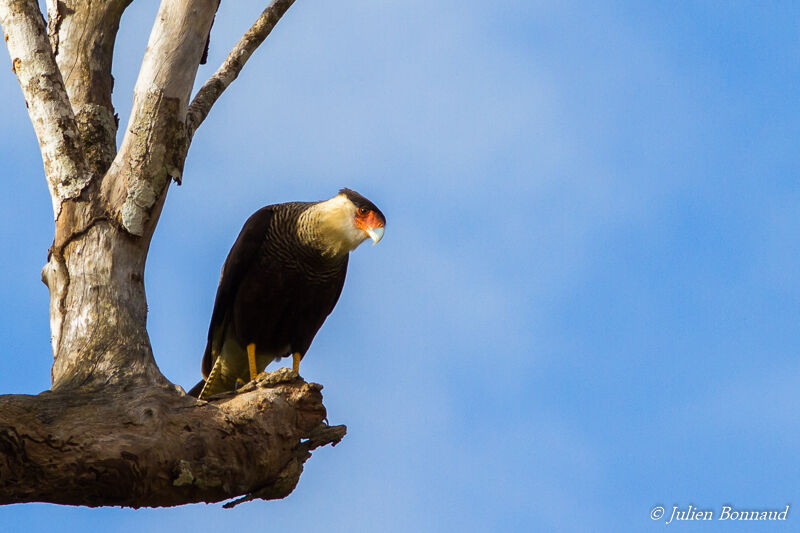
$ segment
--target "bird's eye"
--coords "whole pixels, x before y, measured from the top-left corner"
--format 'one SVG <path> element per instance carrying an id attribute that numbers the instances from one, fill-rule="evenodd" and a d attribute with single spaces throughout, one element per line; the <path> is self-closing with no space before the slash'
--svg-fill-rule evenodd
<path id="1" fill-rule="evenodd" d="M 358 207 L 358 213 L 362 216 L 364 216 L 368 214 L 369 213 L 369 209 L 364 207 L 360 207 L 359 209 Z"/>

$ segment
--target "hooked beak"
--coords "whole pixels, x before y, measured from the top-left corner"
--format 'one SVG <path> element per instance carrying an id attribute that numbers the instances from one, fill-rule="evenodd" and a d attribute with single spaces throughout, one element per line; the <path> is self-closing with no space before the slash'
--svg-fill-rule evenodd
<path id="1" fill-rule="evenodd" d="M 364 230 L 372 240 L 374 245 L 378 243 L 383 237 L 384 233 L 384 227 L 382 226 L 380 227 L 368 228 Z"/>

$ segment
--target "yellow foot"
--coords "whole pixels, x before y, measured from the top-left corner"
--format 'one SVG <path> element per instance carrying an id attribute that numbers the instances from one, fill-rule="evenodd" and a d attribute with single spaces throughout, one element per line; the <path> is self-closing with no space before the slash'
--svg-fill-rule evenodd
<path id="1" fill-rule="evenodd" d="M 293 355 L 293 370 L 299 377 L 299 364 L 302 357 L 302 356 L 299 352 L 295 352 Z"/>
<path id="2" fill-rule="evenodd" d="M 250 378 L 251 381 L 255 379 L 258 374 L 258 370 L 256 365 L 255 344 L 251 343 L 247 345 L 247 351 L 249 364 Z"/>

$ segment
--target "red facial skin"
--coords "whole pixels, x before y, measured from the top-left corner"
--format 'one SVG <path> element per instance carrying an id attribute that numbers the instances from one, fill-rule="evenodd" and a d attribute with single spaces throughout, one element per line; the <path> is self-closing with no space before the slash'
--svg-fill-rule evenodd
<path id="1" fill-rule="evenodd" d="M 377 215 L 374 211 L 362 207 L 357 209 L 355 223 L 357 227 L 365 231 L 376 228 L 383 227 L 384 223 Z"/>

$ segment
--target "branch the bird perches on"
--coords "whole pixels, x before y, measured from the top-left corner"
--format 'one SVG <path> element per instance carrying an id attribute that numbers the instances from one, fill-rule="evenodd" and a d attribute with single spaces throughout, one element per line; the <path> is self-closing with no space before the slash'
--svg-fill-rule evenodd
<path id="1" fill-rule="evenodd" d="M 346 426 L 327 426 L 320 385 L 306 382 L 285 368 L 262 375 L 239 391 L 218 395 L 209 402 L 197 400 L 170 386 L 122 385 L 87 391 L 45 392 L 38 395 L 0 395 L 0 504 L 38 502 L 93 506 L 159 507 L 196 502 L 217 502 L 244 495 L 246 500 L 283 498 L 294 489 L 311 451 L 326 444 L 336 445 L 346 433 Z"/>

